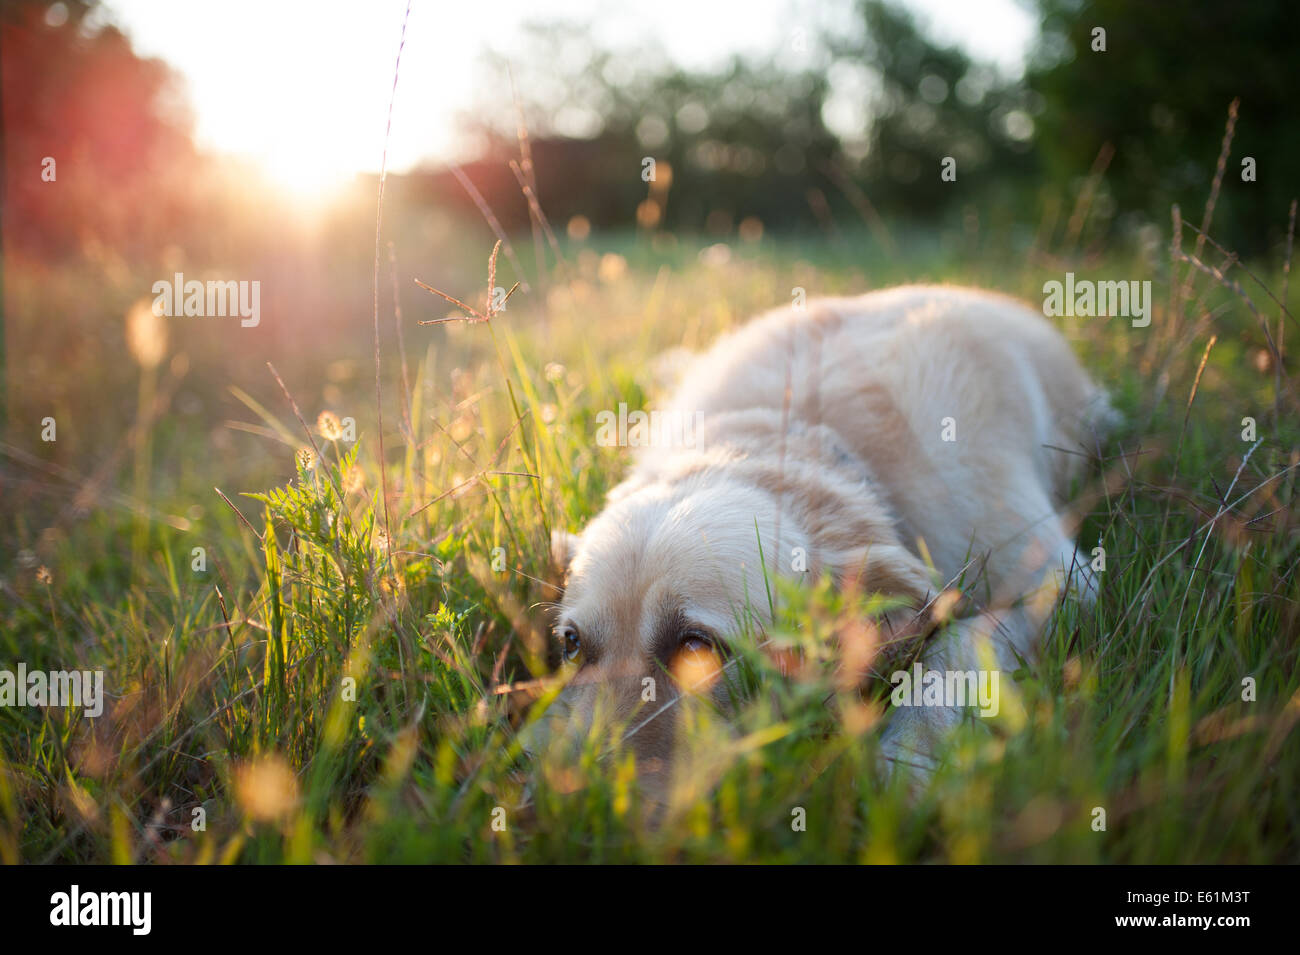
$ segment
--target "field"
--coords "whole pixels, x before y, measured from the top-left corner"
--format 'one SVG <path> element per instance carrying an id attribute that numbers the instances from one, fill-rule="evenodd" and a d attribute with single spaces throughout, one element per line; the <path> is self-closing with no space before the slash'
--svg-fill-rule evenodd
<path id="1" fill-rule="evenodd" d="M 351 271 L 304 291 L 288 337 L 243 340 L 238 325 L 193 329 L 172 318 L 171 345 L 150 351 L 161 333 L 144 318 L 131 334 L 120 321 L 131 300 L 104 301 L 74 275 L 9 274 L 10 313 L 29 317 L 10 354 L 65 355 L 42 372 L 69 383 L 57 402 L 61 448 L 41 444 L 37 402 L 12 407 L 0 543 L 0 655 L 34 669 L 103 668 L 109 702 L 93 722 L 76 709 L 0 707 L 0 860 L 65 862 L 1293 862 L 1300 858 L 1300 669 L 1297 495 L 1300 425 L 1293 388 L 1277 373 L 1267 337 L 1297 332 L 1270 294 L 1285 297 L 1281 261 L 1229 269 L 1243 294 L 1173 256 L 1168 246 L 1094 251 L 1005 244 L 969 231 L 900 236 L 886 249 L 870 233 L 668 245 L 635 234 L 565 242 L 544 286 L 521 290 L 490 321 L 417 325 L 458 311 L 403 279 L 397 314 L 384 261 L 378 345 L 372 339 L 367 252 L 349 258 Z M 654 358 L 669 347 L 696 347 L 803 288 L 811 298 L 922 280 L 986 286 L 1041 304 L 1043 282 L 1071 270 L 1080 277 L 1152 279 L 1156 311 L 1147 329 L 1117 318 L 1059 319 L 1084 363 L 1109 388 L 1127 423 L 1094 460 L 1076 496 L 1081 550 L 1105 549 L 1096 608 L 1065 599 L 1039 659 L 1017 673 L 1001 718 L 956 734 L 946 766 L 922 793 L 880 778 L 874 757 L 889 687 L 844 688 L 833 678 L 842 622 L 863 611 L 823 585 L 777 589 L 782 623 L 740 660 L 753 692 L 732 732 L 702 704 L 685 707 L 691 742 L 670 808 L 654 827 L 644 822 L 630 759 L 596 738 L 576 765 L 533 765 L 516 738 L 556 692 L 541 676 L 559 660 L 546 615 L 560 580 L 547 555 L 552 528 L 579 529 L 625 466 L 628 452 L 593 440 L 600 410 L 653 406 L 660 393 Z M 482 310 L 491 240 L 476 235 L 452 267 L 412 274 Z M 347 301 L 346 330 L 315 329 L 306 294 Z M 97 336 L 72 351 L 38 339 L 44 308 L 72 316 L 59 334 Z M 1225 256 L 1186 231 L 1182 251 L 1218 268 Z M 382 432 L 375 411 L 375 362 L 382 367 Z"/>

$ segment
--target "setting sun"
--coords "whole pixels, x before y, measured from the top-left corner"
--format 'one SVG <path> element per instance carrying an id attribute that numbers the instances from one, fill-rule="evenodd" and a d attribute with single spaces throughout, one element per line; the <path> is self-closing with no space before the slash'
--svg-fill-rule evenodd
<path id="1" fill-rule="evenodd" d="M 163 59 L 178 72 L 194 123 L 196 142 L 206 150 L 256 163 L 276 187 L 297 198 L 328 195 L 360 172 L 378 172 L 382 159 L 398 39 L 401 34 L 405 0 L 385 0 L 367 6 L 366 17 L 354 17 L 355 9 L 339 8 L 337 16 L 328 15 L 329 3 L 311 5 L 309 17 L 300 5 L 245 2 L 168 4 L 149 0 L 117 0 L 110 9 L 141 53 Z M 405 171 L 429 155 L 457 156 L 452 134 L 456 112 L 468 104 L 472 62 L 449 57 L 434 41 L 464 27 L 476 37 L 474 23 L 462 24 L 454 7 L 435 10 L 415 4 L 411 12 L 388 152 L 389 171 Z M 438 30 L 429 22 L 435 12 Z"/>

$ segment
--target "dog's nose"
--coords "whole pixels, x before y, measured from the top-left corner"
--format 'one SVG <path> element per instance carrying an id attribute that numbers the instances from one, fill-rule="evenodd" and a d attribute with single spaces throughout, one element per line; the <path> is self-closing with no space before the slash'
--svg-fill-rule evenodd
<path id="1" fill-rule="evenodd" d="M 572 684 L 540 714 L 520 731 L 521 746 L 531 757 L 557 756 L 564 759 L 575 757 L 588 745 L 594 745 L 602 751 L 614 743 L 609 732 L 615 727 L 620 711 L 614 687 L 599 682 L 579 685 Z"/>
<path id="2" fill-rule="evenodd" d="M 532 719 L 519 730 L 517 737 L 523 751 L 529 758 L 535 759 L 548 749 L 557 737 L 562 734 L 562 728 L 571 722 L 571 706 L 563 694 L 552 702 L 545 712 Z"/>

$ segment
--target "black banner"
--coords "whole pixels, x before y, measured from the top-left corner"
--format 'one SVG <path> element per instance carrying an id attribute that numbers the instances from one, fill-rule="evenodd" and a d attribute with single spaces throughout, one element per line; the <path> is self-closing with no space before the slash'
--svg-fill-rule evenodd
<path id="1" fill-rule="evenodd" d="M 636 872 L 625 866 L 617 873 L 569 871 L 561 878 L 518 870 L 500 871 L 343 866 L 275 869 L 262 867 L 204 868 L 19 867 L 0 870 L 8 921 L 6 939 L 16 941 L 35 936 L 112 940 L 125 946 L 259 940 L 338 943 L 372 941 L 385 934 L 427 933 L 454 918 L 456 933 L 501 927 L 504 911 L 516 910 L 510 925 L 544 930 L 559 917 L 570 927 L 573 913 L 564 900 L 581 899 L 582 920 L 625 924 L 646 919 L 643 908 L 667 913 L 662 893 L 691 901 L 693 934 L 699 917 L 714 904 L 722 907 L 705 920 L 726 917 L 726 934 L 745 933 L 753 910 L 724 903 L 748 896 L 765 898 L 763 924 L 775 915 L 806 926 L 820 938 L 823 929 L 854 924 L 854 931 L 887 926 L 895 941 L 939 931 L 944 937 L 989 931 L 1003 944 L 1039 938 L 1163 937 L 1180 942 L 1193 933 L 1227 944 L 1261 930 L 1275 934 L 1291 924 L 1295 913 L 1282 911 L 1293 897 L 1294 872 L 1280 867 L 906 867 L 810 873 L 735 868 L 725 874 L 727 892 L 720 892 L 717 871 Z"/>

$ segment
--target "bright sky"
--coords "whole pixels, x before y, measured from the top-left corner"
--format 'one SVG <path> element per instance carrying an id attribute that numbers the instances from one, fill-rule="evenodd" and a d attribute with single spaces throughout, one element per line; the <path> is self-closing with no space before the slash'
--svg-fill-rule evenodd
<path id="1" fill-rule="evenodd" d="M 405 0 L 107 0 L 111 18 L 130 36 L 138 53 L 166 60 L 185 77 L 201 147 L 255 159 L 284 185 L 311 192 L 343 181 L 359 171 L 378 171 Z M 621 48 L 654 36 L 672 59 L 686 66 L 708 67 L 738 52 L 760 54 L 791 47 L 791 36 L 803 28 L 810 37 L 845 13 L 846 6 L 801 0 L 657 0 L 647 3 L 600 0 L 412 0 L 389 147 L 389 170 L 405 171 L 426 157 L 459 158 L 464 148 L 456 142 L 455 114 L 474 101 L 472 88 L 485 77 L 480 54 L 486 48 L 508 53 L 518 43 L 521 23 L 537 18 L 590 20 L 595 42 Z M 963 44 L 972 54 L 1016 72 L 1036 29 L 1033 17 L 1013 0 L 906 0 L 939 39 Z"/>

